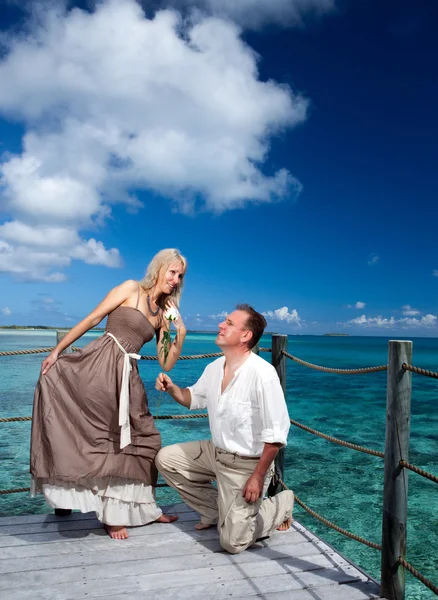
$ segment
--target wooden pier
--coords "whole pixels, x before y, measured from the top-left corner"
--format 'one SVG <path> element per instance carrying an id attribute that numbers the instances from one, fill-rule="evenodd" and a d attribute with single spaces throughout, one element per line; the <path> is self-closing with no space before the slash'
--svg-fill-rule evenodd
<path id="1" fill-rule="evenodd" d="M 129 529 L 130 539 L 121 541 L 111 540 L 93 514 L 74 513 L 66 518 L 51 514 L 15 516 L 0 518 L 0 598 L 11 600 L 59 600 L 96 598 L 134 600 L 157 597 L 161 600 L 212 600 L 261 598 L 269 600 L 359 600 L 379 598 L 379 587 L 374 580 L 297 522 L 286 532 L 276 532 L 268 539 L 259 542 L 252 548 L 238 555 L 229 555 L 220 547 L 216 528 L 200 531 L 193 529 L 198 516 L 183 504 L 165 507 L 165 512 L 178 513 L 179 520 L 171 524 L 157 524 Z"/>

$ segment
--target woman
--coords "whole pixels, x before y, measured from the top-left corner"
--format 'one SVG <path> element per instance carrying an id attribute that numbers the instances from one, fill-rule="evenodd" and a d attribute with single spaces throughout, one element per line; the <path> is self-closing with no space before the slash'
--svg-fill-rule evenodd
<path id="1" fill-rule="evenodd" d="M 154 486 L 158 477 L 153 461 L 161 445 L 160 435 L 155 427 L 137 365 L 138 353 L 142 346 L 156 335 L 158 359 L 163 370 L 168 371 L 173 367 L 181 352 L 186 330 L 180 316 L 175 322 L 177 334 L 172 344 L 168 334 L 170 323 L 164 316 L 165 311 L 178 305 L 186 266 L 186 259 L 176 249 L 164 249 L 153 258 L 141 282 L 129 280 L 114 288 L 92 312 L 69 332 L 43 362 L 34 400 L 31 448 L 32 493 L 42 492 L 51 507 L 77 509 L 83 512 L 95 511 L 113 539 L 127 539 L 126 526 L 144 525 L 153 521 L 170 522 L 178 517 L 163 515 L 155 502 Z M 108 315 L 106 333 L 79 351 L 61 356 L 63 350 Z"/>

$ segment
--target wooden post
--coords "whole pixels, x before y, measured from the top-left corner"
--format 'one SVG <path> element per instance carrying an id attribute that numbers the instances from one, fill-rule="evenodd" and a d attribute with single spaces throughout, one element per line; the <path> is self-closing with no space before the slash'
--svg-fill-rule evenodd
<path id="1" fill-rule="evenodd" d="M 275 368 L 279 377 L 285 397 L 286 397 L 286 362 L 287 358 L 282 354 L 283 350 L 287 351 L 287 335 L 273 334 L 272 337 L 272 364 Z M 268 496 L 272 496 L 281 492 L 284 489 L 278 481 L 278 476 L 284 481 L 285 449 L 281 448 L 276 457 L 275 462 L 275 476 L 268 489 Z"/>
<path id="2" fill-rule="evenodd" d="M 389 341 L 388 350 L 386 429 L 385 456 L 384 461 L 384 491 L 382 529 L 381 592 L 382 597 L 391 600 L 405 600 L 405 568 L 397 563 L 399 556 L 405 557 L 406 551 L 408 484 L 408 471 L 399 465 L 401 459 L 408 460 L 410 429 L 410 416 L 412 381 L 412 373 L 402 369 L 403 363 L 412 364 L 412 341 Z"/>
<path id="3" fill-rule="evenodd" d="M 69 509 L 55 508 L 54 513 L 55 511 L 55 515 L 60 516 L 67 516 L 71 514 L 73 510 Z M 67 335 L 68 331 L 61 331 L 57 330 L 56 333 L 56 342 L 57 344 Z M 73 347 L 69 346 L 61 353 L 63 354 L 72 353 L 72 348 Z"/>
<path id="4" fill-rule="evenodd" d="M 70 332 L 68 331 L 63 331 L 57 330 L 56 333 L 56 343 L 59 344 L 64 337 Z M 63 354 L 72 353 L 72 348 L 73 347 L 69 346 L 61 353 Z"/>

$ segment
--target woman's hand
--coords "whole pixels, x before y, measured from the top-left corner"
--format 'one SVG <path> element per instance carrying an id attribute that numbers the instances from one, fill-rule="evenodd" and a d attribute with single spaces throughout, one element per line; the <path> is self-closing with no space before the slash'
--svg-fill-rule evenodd
<path id="1" fill-rule="evenodd" d="M 173 301 L 169 300 L 165 303 L 164 318 L 169 324 L 169 330 L 170 328 L 170 323 L 173 323 L 178 333 L 186 333 L 186 328 L 183 321 L 180 313 L 177 307 Z"/>
<path id="2" fill-rule="evenodd" d="M 54 349 L 44 360 L 42 363 L 41 370 L 41 375 L 45 375 L 57 360 L 58 358 L 58 352 Z"/>

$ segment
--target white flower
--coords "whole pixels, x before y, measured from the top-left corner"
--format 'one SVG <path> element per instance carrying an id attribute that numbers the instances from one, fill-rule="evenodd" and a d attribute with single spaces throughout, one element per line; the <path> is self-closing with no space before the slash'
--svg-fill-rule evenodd
<path id="1" fill-rule="evenodd" d="M 172 307 L 168 309 L 167 309 L 164 314 L 164 318 L 170 322 L 175 321 L 179 318 L 179 313 L 177 309 Z"/>

